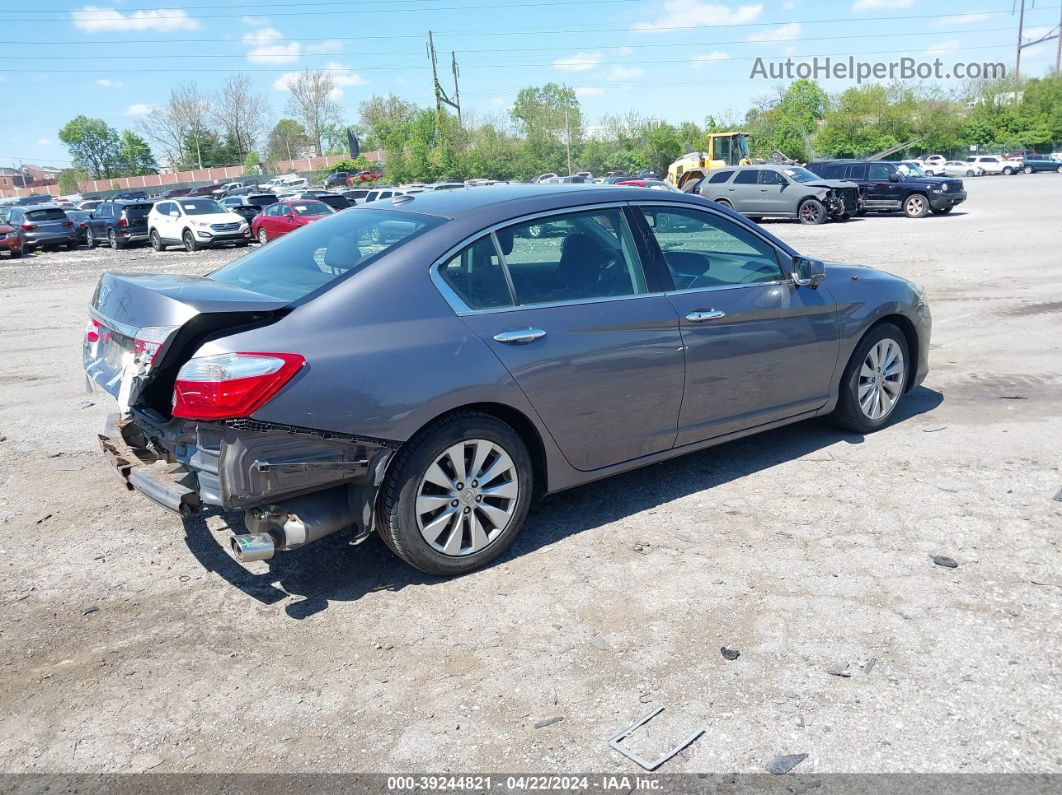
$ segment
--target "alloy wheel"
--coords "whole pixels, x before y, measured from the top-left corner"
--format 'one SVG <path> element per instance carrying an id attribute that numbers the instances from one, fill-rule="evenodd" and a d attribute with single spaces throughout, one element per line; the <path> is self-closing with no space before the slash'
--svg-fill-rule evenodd
<path id="1" fill-rule="evenodd" d="M 117 250 L 118 248 L 118 243 L 116 234 L 112 228 L 108 234 L 109 243 L 112 249 Z"/>
<path id="2" fill-rule="evenodd" d="M 266 230 L 264 228 L 260 228 L 258 234 L 258 240 L 260 244 L 265 245 L 268 241 Z"/>
<path id="3" fill-rule="evenodd" d="M 516 510 L 519 494 L 519 481 L 512 457 L 498 443 L 483 439 L 468 439 L 447 448 L 428 468 L 419 482 L 416 493 L 415 515 L 421 536 L 435 550 L 450 557 L 460 557 L 479 552 L 493 542 L 506 530 Z"/>
<path id="4" fill-rule="evenodd" d="M 927 207 L 926 199 L 919 195 L 912 195 L 907 202 L 907 214 L 914 217 L 920 217 L 925 214 Z"/>
<path id="5" fill-rule="evenodd" d="M 807 223 L 813 223 L 817 222 L 821 214 L 820 206 L 817 203 L 807 202 L 800 208 L 801 218 Z"/>
<path id="6" fill-rule="evenodd" d="M 869 419 L 875 421 L 882 419 L 890 414 L 899 400 L 903 389 L 905 369 L 903 352 L 899 344 L 891 338 L 885 338 L 876 343 L 869 351 L 860 370 L 857 389 L 857 396 L 861 411 Z"/>

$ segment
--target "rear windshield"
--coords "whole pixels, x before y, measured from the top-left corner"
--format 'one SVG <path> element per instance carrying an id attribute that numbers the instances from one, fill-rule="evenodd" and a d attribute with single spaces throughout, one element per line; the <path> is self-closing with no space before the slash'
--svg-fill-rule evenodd
<path id="1" fill-rule="evenodd" d="M 142 203 L 144 204 L 127 205 L 122 209 L 127 219 L 141 219 L 146 218 L 153 206 L 153 203 Z"/>
<path id="2" fill-rule="evenodd" d="M 252 194 L 247 197 L 248 203 L 264 207 L 278 202 L 278 197 L 273 194 Z"/>
<path id="3" fill-rule="evenodd" d="M 202 215 L 220 213 L 226 212 L 226 209 L 213 199 L 185 199 L 180 202 L 180 206 L 187 215 Z"/>
<path id="4" fill-rule="evenodd" d="M 54 221 L 58 220 L 63 221 L 68 220 L 65 211 L 59 208 L 52 208 L 48 209 L 44 209 L 28 211 L 26 215 L 27 220 L 32 221 Z"/>
<path id="5" fill-rule="evenodd" d="M 325 215 L 333 212 L 332 208 L 320 201 L 300 201 L 298 202 L 291 202 L 290 205 L 297 214 L 301 215 Z"/>
<path id="6" fill-rule="evenodd" d="M 346 276 L 363 268 L 389 251 L 443 222 L 441 218 L 390 211 L 358 208 L 345 213 L 336 213 L 268 244 L 210 274 L 212 279 L 282 300 L 296 301 L 332 285 Z"/>

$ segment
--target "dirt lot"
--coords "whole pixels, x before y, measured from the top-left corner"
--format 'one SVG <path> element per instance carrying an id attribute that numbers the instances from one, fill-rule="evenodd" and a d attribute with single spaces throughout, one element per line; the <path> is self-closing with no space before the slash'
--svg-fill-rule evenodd
<path id="1" fill-rule="evenodd" d="M 101 269 L 201 273 L 231 258 L 236 252 L 78 251 L 0 263 L 0 600 L 0 771 L 639 771 L 606 744 L 610 736 L 657 705 L 668 707 L 632 745 L 654 755 L 701 725 L 708 731 L 661 772 L 759 772 L 776 754 L 807 753 L 797 772 L 1062 772 L 1061 609 L 1062 471 L 1062 175 L 968 179 L 969 201 L 947 218 L 872 217 L 818 227 L 771 222 L 770 229 L 809 255 L 875 265 L 926 285 L 935 320 L 930 377 L 906 401 L 895 425 L 867 439 L 838 432 L 823 422 L 800 424 L 550 498 L 535 508 L 511 554 L 487 570 L 453 581 L 428 579 L 395 560 L 375 538 L 355 548 L 334 537 L 267 563 L 238 566 L 223 547 L 224 519 L 187 524 L 120 486 L 99 455 L 95 438 L 111 402 L 84 394 L 79 358 L 86 303 Z M 956 569 L 934 565 L 933 554 L 953 557 Z M 741 650 L 736 661 L 723 659 L 721 646 Z"/>

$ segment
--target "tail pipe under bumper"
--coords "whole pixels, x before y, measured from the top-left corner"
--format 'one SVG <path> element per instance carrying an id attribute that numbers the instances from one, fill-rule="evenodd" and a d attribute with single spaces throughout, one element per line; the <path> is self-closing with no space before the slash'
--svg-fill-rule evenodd
<path id="1" fill-rule="evenodd" d="M 231 536 L 230 543 L 233 554 L 240 562 L 271 559 L 276 551 L 296 549 L 357 523 L 359 519 L 351 503 L 347 487 L 341 486 L 284 501 L 280 503 L 248 510 L 245 515 L 245 523 L 250 533 Z"/>

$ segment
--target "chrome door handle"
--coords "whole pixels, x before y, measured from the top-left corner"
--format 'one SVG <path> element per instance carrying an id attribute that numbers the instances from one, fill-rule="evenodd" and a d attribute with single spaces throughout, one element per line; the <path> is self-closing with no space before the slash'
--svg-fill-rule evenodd
<path id="1" fill-rule="evenodd" d="M 692 322 L 702 322 L 708 320 L 717 319 L 725 317 L 725 312 L 718 310 L 713 309 L 709 310 L 705 310 L 693 311 L 685 316 L 685 320 Z"/>
<path id="2" fill-rule="evenodd" d="M 507 331 L 496 334 L 493 338 L 497 342 L 508 344 L 524 344 L 532 342 L 546 335 L 546 331 L 530 328 L 528 329 Z"/>

